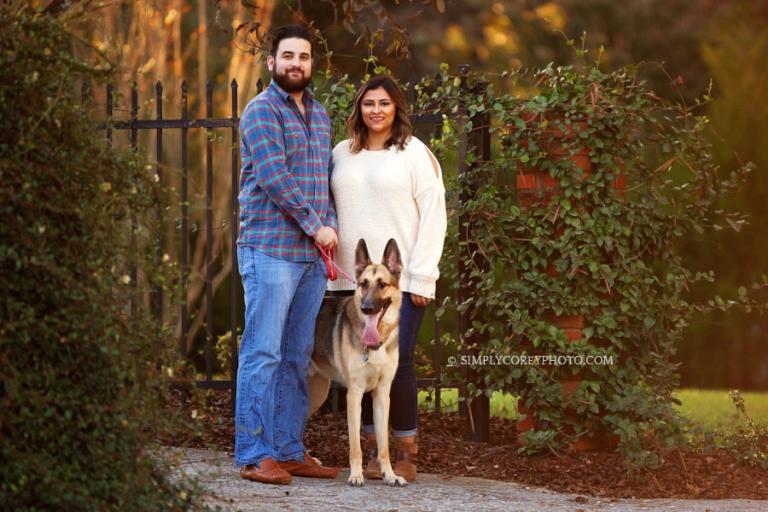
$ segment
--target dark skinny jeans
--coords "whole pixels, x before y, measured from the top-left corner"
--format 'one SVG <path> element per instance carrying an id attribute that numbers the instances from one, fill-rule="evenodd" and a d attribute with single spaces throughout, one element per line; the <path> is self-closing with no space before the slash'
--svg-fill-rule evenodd
<path id="1" fill-rule="evenodd" d="M 417 389 L 414 362 L 414 351 L 419 330 L 426 308 L 415 306 L 411 300 L 410 293 L 403 292 L 400 314 L 399 337 L 399 362 L 397 371 L 391 386 L 390 397 L 390 422 L 395 437 L 403 437 L 417 434 Z M 362 423 L 365 433 L 374 433 L 372 399 L 370 392 L 364 394 L 362 405 Z"/>

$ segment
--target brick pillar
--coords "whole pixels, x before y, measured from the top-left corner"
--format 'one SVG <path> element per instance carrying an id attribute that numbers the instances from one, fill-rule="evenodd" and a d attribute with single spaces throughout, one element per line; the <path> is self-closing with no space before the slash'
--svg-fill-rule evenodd
<path id="1" fill-rule="evenodd" d="M 547 205 L 559 196 L 560 192 L 559 180 L 555 179 L 542 170 L 525 166 L 518 162 L 518 174 L 516 178 L 518 204 L 524 208 L 540 204 Z M 561 129 L 554 125 L 543 132 L 545 140 L 541 141 L 539 145 L 552 158 L 570 160 L 581 175 L 581 179 L 587 179 L 593 173 L 593 165 L 589 156 L 589 148 L 584 147 L 575 152 L 563 148 L 561 141 L 578 136 L 577 132 L 586 129 L 586 123 L 577 122 Z M 585 315 L 556 315 L 552 313 L 547 318 L 562 330 L 571 343 L 582 339 L 585 322 Z M 569 446 L 576 451 L 585 451 L 615 444 L 615 439 L 600 434 L 591 437 L 581 436 Z M 536 429 L 534 411 L 518 401 L 518 413 L 526 415 L 517 422 L 518 434 L 517 443 L 523 445 L 522 436 L 525 432 Z M 575 393 L 580 385 L 582 376 L 578 373 L 561 381 L 563 397 Z M 623 162 L 617 162 L 622 171 L 613 184 L 614 188 L 626 202 L 626 178 Z M 559 275 L 552 265 L 546 269 L 547 276 L 552 277 Z M 535 116 L 522 116 L 526 122 L 535 122 Z M 575 410 L 567 410 L 566 414 L 576 415 Z"/>

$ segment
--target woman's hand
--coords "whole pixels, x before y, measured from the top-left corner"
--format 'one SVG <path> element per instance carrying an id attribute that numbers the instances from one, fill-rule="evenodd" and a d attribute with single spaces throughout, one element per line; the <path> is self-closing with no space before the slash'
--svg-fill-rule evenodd
<path id="1" fill-rule="evenodd" d="M 410 294 L 411 301 L 415 306 L 420 307 L 426 307 L 432 300 L 431 298 L 425 297 L 418 295 L 411 293 L 413 294 Z"/>

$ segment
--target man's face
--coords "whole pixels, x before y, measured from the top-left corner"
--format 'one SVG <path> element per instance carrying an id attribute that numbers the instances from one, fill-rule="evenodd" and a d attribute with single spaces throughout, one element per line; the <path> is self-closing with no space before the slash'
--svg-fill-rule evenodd
<path id="1" fill-rule="evenodd" d="M 269 56 L 267 60 L 268 68 L 277 84 L 288 93 L 298 92 L 304 90 L 311 80 L 312 68 L 311 46 L 309 41 L 299 38 L 287 38 L 280 41 L 275 57 Z"/>

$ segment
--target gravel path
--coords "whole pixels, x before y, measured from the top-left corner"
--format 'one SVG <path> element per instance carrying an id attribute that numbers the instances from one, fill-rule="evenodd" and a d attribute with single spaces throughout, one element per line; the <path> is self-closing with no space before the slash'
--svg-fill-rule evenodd
<path id="1" fill-rule="evenodd" d="M 711 512 L 768 512 L 768 501 L 748 500 L 607 499 L 559 493 L 514 483 L 463 477 L 445 477 L 429 474 L 419 474 L 419 480 L 405 488 L 389 488 L 380 481 L 367 482 L 363 488 L 352 488 L 345 483 L 349 470 L 343 471 L 335 481 L 295 478 L 292 484 L 284 486 L 263 485 L 240 479 L 234 466 L 232 455 L 225 452 L 194 449 L 172 449 L 167 453 L 179 463 L 179 471 L 185 475 L 196 477 L 210 492 L 206 502 L 227 511 L 250 511 L 293 510 L 305 512 L 334 510 L 345 511 L 391 511 L 404 510 L 462 512 L 466 510 L 568 512 L 623 512 L 636 511 L 651 512 L 682 511 Z"/>

